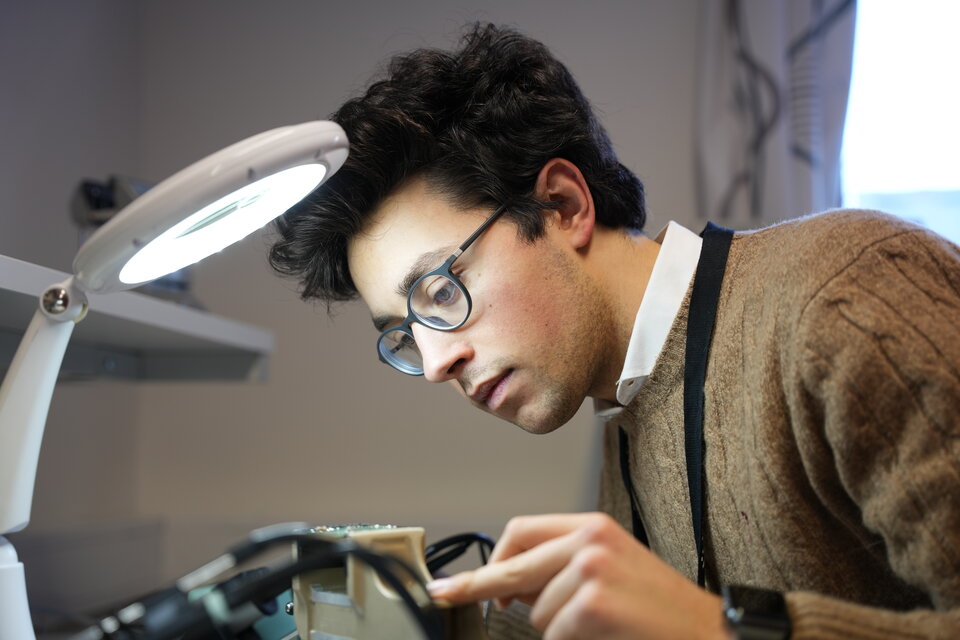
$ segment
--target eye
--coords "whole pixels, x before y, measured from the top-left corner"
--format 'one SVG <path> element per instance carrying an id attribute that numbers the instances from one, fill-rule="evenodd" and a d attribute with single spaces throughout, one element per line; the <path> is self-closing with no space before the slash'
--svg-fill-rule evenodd
<path id="1" fill-rule="evenodd" d="M 432 299 L 435 306 L 446 306 L 454 303 L 459 296 L 460 290 L 450 281 L 446 279 L 446 283 L 433 294 Z"/>
<path id="2" fill-rule="evenodd" d="M 459 299 L 461 293 L 459 288 L 448 278 L 442 276 L 438 276 L 422 283 L 421 288 L 424 294 L 423 298 L 430 307 L 435 308 L 441 308 L 449 306 L 456 303 Z"/>

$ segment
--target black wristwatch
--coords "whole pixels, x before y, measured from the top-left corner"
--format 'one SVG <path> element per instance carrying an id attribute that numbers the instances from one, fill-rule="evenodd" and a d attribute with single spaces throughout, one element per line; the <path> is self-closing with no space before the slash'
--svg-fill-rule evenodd
<path id="1" fill-rule="evenodd" d="M 738 640 L 789 640 L 791 627 L 785 600 L 782 593 L 769 590 L 750 587 L 730 585 L 722 587 L 723 607 L 724 617 Z"/>

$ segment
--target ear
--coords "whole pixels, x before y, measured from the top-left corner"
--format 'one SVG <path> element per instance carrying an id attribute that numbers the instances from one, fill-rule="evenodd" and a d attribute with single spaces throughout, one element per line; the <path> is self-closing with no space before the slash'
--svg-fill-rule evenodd
<path id="1" fill-rule="evenodd" d="M 554 158 L 547 162 L 539 172 L 534 193 L 538 199 L 556 203 L 557 210 L 544 213 L 551 213 L 558 217 L 558 230 L 566 236 L 573 247 L 577 250 L 588 245 L 593 233 L 595 222 L 595 209 L 589 187 L 578 167 L 566 159 Z"/>

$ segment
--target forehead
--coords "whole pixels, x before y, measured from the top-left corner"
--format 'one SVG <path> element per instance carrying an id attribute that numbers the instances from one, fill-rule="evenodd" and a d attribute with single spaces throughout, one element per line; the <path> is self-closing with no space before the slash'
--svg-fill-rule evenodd
<path id="1" fill-rule="evenodd" d="M 351 275 L 361 296 L 372 310 L 392 304 L 398 296 L 396 289 L 410 268 L 426 253 L 437 253 L 436 267 L 471 234 L 489 212 L 459 210 L 440 196 L 430 191 L 423 181 L 414 181 L 398 190 L 384 201 L 373 213 L 365 228 L 348 242 L 348 263 Z"/>

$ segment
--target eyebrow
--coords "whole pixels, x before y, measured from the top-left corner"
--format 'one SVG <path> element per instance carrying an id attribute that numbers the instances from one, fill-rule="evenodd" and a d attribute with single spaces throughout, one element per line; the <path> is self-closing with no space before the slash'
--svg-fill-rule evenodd
<path id="1" fill-rule="evenodd" d="M 377 331 L 381 332 L 385 329 L 392 324 L 395 324 L 397 319 L 396 316 L 388 315 L 379 315 L 372 318 L 373 323 Z"/>
<path id="2" fill-rule="evenodd" d="M 412 286 L 422 276 L 438 266 L 456 251 L 456 247 L 450 246 L 423 253 L 413 263 L 398 284 L 395 290 L 396 294 L 403 298 L 407 297 Z M 391 315 L 379 315 L 373 317 L 373 323 L 378 331 L 382 331 L 388 326 L 396 321 L 398 317 Z"/>
<path id="3" fill-rule="evenodd" d="M 445 247 L 424 253 L 416 259 L 402 279 L 395 290 L 398 295 L 405 298 L 409 295 L 409 292 L 414 283 L 422 276 L 438 266 L 455 251 L 455 247 Z"/>

